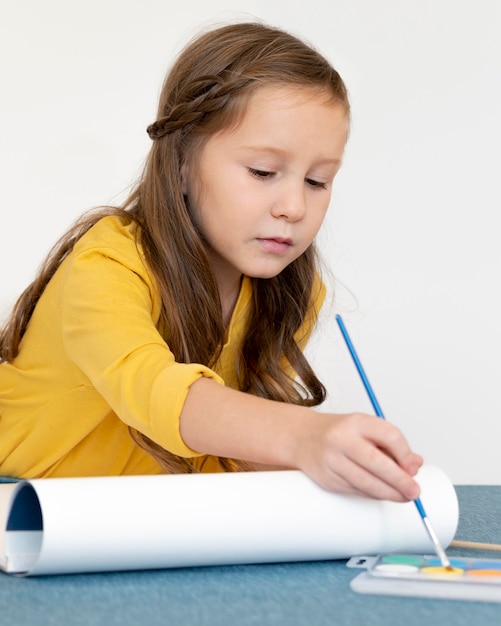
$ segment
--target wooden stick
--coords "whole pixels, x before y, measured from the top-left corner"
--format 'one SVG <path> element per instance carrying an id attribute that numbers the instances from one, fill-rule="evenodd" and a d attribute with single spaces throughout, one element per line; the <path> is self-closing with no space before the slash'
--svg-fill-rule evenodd
<path id="1" fill-rule="evenodd" d="M 501 551 L 501 544 L 496 544 L 486 543 L 465 541 L 459 540 L 455 540 L 451 542 L 449 547 L 454 548 L 460 548 L 471 549 L 484 550 Z"/>

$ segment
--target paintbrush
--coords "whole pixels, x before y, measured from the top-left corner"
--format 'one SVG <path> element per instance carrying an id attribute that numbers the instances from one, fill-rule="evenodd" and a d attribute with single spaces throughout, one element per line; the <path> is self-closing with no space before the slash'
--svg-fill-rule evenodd
<path id="1" fill-rule="evenodd" d="M 379 418 L 386 419 L 383 413 L 363 368 L 343 321 L 340 315 L 336 315 L 337 322 L 349 351 L 360 376 L 375 412 Z M 441 545 L 422 504 L 420 498 L 416 498 L 414 503 L 424 524 L 426 530 L 443 567 L 447 569 L 452 569 L 451 565 L 445 551 Z"/>

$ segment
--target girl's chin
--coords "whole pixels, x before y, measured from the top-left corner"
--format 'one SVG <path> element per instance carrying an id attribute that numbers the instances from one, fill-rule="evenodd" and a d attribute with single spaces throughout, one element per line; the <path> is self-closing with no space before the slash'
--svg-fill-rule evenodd
<path id="1" fill-rule="evenodd" d="M 252 271 L 244 274 L 250 278 L 263 279 L 270 279 L 275 277 L 279 275 L 285 268 L 289 264 L 286 264 L 278 268 L 271 269 L 259 271 Z"/>

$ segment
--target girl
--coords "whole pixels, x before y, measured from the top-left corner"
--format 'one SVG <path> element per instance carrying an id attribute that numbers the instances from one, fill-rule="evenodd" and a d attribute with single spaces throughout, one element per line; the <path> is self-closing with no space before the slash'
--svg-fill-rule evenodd
<path id="1" fill-rule="evenodd" d="M 317 271 L 314 241 L 329 204 L 332 184 L 342 160 L 349 124 L 349 104 L 343 80 L 322 56 L 290 34 L 256 23 L 223 26 L 199 37 L 185 48 L 167 77 L 162 90 L 157 120 L 146 129 L 153 143 L 141 179 L 122 207 L 102 209 L 81 219 L 54 248 L 36 279 L 22 294 L 0 337 L 0 474 L 21 477 L 48 477 L 299 468 L 328 490 L 401 501 L 417 498 L 420 488 L 413 478 L 422 462 L 395 427 L 372 416 L 322 414 L 310 408 L 323 402 L 326 392 L 302 353 L 316 320 L 325 292 Z"/>

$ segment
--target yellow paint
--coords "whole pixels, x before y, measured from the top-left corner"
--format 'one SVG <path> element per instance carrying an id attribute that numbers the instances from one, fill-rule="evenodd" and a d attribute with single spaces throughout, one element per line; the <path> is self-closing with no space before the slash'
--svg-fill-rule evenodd
<path id="1" fill-rule="evenodd" d="M 431 566 L 425 567 L 419 571 L 426 574 L 439 575 L 460 575 L 464 573 L 464 570 L 460 568 L 452 568 L 454 567 L 449 568 L 441 566 Z"/>

